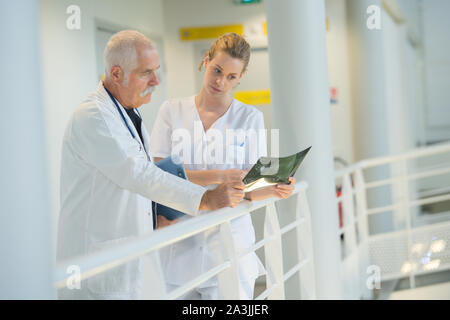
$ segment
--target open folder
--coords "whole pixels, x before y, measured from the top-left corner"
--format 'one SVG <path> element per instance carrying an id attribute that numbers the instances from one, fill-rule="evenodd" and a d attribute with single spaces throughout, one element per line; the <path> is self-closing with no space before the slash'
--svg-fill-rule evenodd
<path id="1" fill-rule="evenodd" d="M 156 166 L 165 171 L 172 174 L 184 179 L 188 179 L 187 178 L 185 171 L 183 167 L 180 163 L 177 158 L 169 156 L 169 157 L 163 159 L 155 163 Z M 173 220 L 185 215 L 185 213 L 160 204 L 153 201 L 152 206 L 154 214 L 163 216 L 169 220 Z"/>
<path id="2" fill-rule="evenodd" d="M 284 183 L 289 184 L 289 177 L 293 177 L 305 157 L 311 148 L 311 147 L 290 156 L 281 158 L 271 157 L 261 157 L 253 167 L 252 167 L 243 180 L 245 187 L 244 191 L 247 192 L 268 186 L 280 183 Z"/>

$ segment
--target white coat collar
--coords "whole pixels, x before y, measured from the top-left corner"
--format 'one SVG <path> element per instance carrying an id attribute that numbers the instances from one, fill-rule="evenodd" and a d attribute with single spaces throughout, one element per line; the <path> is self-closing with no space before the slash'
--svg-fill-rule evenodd
<path id="1" fill-rule="evenodd" d="M 130 129 L 131 129 L 137 140 L 141 142 L 144 146 L 148 156 L 151 160 L 149 141 L 149 136 L 144 124 L 142 123 L 141 132 L 142 130 L 143 141 L 141 141 L 140 137 L 133 123 L 125 109 L 120 103 L 116 98 L 116 100 L 119 106 L 120 107 Z M 123 120 L 118 111 L 114 103 L 110 97 L 104 86 L 102 81 L 100 81 L 97 88 L 97 92 L 104 100 L 107 106 L 113 110 L 116 115 L 120 120 L 123 124 Z"/>

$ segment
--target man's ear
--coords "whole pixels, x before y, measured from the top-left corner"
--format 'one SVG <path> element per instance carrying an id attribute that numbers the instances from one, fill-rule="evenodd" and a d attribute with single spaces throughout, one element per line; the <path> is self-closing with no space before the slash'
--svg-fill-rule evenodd
<path id="1" fill-rule="evenodd" d="M 110 71 L 110 77 L 113 82 L 118 83 L 122 83 L 123 77 L 123 73 L 122 69 L 118 66 L 113 66 Z"/>

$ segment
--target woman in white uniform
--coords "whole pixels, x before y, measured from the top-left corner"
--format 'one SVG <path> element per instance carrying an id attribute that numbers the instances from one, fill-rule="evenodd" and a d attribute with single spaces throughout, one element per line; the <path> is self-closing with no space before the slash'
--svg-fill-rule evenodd
<path id="1" fill-rule="evenodd" d="M 237 85 L 245 72 L 250 58 L 250 47 L 243 37 L 233 33 L 228 33 L 216 40 L 206 54 L 200 66 L 205 68 L 203 84 L 199 94 L 185 98 L 168 100 L 161 106 L 151 134 L 151 152 L 156 162 L 171 155 L 176 155 L 181 159 L 189 180 L 199 185 L 211 188 L 225 181 L 242 180 L 249 168 L 262 156 L 267 155 L 263 114 L 254 107 L 242 103 L 232 98 L 229 91 Z M 166 280 L 170 289 L 183 284 L 217 265 L 221 262 L 221 245 L 218 227 L 175 244 L 161 251 L 161 257 Z M 252 299 L 255 280 L 266 271 L 255 253 L 251 253 L 239 260 L 240 299 Z M 231 221 L 231 226 L 234 243 L 237 251 L 241 252 L 255 244 L 255 234 L 250 215 L 248 214 Z M 260 200 L 272 197 L 286 198 L 290 196 L 294 188 L 295 179 L 291 177 L 291 185 L 281 184 L 247 192 L 245 198 L 249 200 Z M 182 298 L 187 299 L 220 299 L 216 279 L 212 278 Z M 178 220 L 190 219 L 187 215 Z"/>

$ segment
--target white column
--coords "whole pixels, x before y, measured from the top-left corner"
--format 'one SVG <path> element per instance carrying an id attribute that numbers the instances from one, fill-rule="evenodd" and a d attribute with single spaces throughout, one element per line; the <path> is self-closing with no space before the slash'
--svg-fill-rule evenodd
<path id="1" fill-rule="evenodd" d="M 20 1 L 0 1 L 0 8 L 0 61 L 2 73 L 1 86 L 0 146 L 1 150 L 0 165 L 0 261 L 0 299 L 50 299 L 55 297 L 52 287 L 52 253 L 50 221 L 47 193 L 48 186 L 46 174 L 43 111 L 41 100 L 39 60 L 38 17 L 38 2 L 34 0 L 24 0 Z"/>
<path id="2" fill-rule="evenodd" d="M 383 23 L 380 29 L 368 29 L 367 24 L 368 18 L 374 14 L 371 10 L 368 14 L 367 9 L 371 6 L 376 6 L 380 11 L 380 20 L 383 8 L 381 0 L 347 0 L 347 8 L 348 30 L 349 34 L 352 87 L 352 94 L 355 153 L 355 160 L 357 161 L 389 154 L 389 132 L 386 87 L 386 71 L 383 38 Z M 392 213 L 388 212 L 369 216 L 369 228 L 371 234 L 390 230 L 393 226 Z M 369 207 L 387 206 L 391 204 L 391 192 L 387 186 L 370 190 L 367 199 Z M 387 179 L 389 175 L 389 167 L 380 167 L 366 171 L 366 182 L 381 179 Z"/>
<path id="3" fill-rule="evenodd" d="M 341 298 L 340 273 L 340 247 L 338 233 L 338 217 L 335 193 L 330 112 L 325 25 L 325 5 L 323 0 L 267 0 L 266 3 L 271 82 L 271 97 L 273 109 L 273 128 L 280 128 L 280 157 L 291 154 L 312 145 L 312 149 L 299 170 L 298 178 L 306 180 L 310 186 L 307 195 L 311 210 L 316 288 L 318 299 L 337 299 Z M 295 212 L 294 200 L 285 205 L 286 211 L 278 210 L 281 217 Z M 283 244 L 286 251 L 290 248 Z"/>

